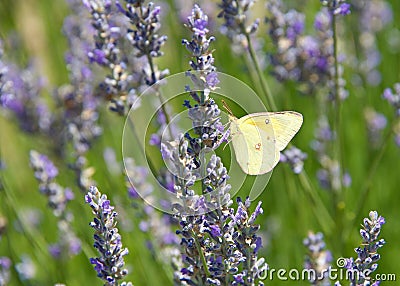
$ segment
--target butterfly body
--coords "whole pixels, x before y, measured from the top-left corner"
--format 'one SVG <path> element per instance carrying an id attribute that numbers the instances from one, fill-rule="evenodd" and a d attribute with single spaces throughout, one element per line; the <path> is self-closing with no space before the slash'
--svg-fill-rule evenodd
<path id="1" fill-rule="evenodd" d="M 263 112 L 250 114 L 238 119 L 232 115 L 229 116 L 230 124 L 230 130 L 233 147 L 238 164 L 244 172 L 250 175 L 258 175 L 270 172 L 277 164 L 280 158 L 280 152 L 284 149 L 300 128 L 304 119 L 301 114 L 293 111 L 285 111 L 283 112 Z"/>

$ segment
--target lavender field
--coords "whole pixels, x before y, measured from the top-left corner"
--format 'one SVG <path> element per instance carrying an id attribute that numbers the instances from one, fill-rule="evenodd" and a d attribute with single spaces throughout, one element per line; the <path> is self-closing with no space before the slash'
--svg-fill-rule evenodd
<path id="1" fill-rule="evenodd" d="M 400 193 L 400 2 L 393 0 L 321 0 L 296 1 L 274 0 L 157 0 L 153 2 L 145 0 L 1 0 L 0 9 L 0 285 L 366 285 L 399 285 Z"/>

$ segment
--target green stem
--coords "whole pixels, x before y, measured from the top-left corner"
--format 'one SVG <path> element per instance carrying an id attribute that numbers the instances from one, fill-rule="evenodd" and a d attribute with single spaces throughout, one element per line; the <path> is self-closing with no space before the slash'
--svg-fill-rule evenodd
<path id="1" fill-rule="evenodd" d="M 164 102 L 160 92 L 157 89 L 156 94 L 159 99 L 161 105 L 161 109 L 164 114 L 166 120 L 168 131 L 170 135 L 171 141 L 173 138 L 173 133 L 170 124 L 170 119 L 169 115 L 166 110 Z M 150 67 L 152 80 L 153 84 L 156 84 L 155 68 L 154 67 L 153 59 L 150 54 L 149 48 L 150 47 L 146 46 L 145 53 Z M 143 17 L 143 10 L 141 6 L 139 8 L 139 14 L 142 22 L 144 22 Z"/>
<path id="2" fill-rule="evenodd" d="M 243 26 L 242 28 L 243 32 L 246 38 L 248 45 L 248 51 L 251 59 L 255 67 L 259 82 L 260 82 L 263 93 L 265 99 L 267 104 L 267 108 L 273 110 L 271 111 L 276 111 L 277 109 L 276 105 L 274 101 L 273 97 L 268 84 L 265 79 L 262 71 L 258 62 L 254 48 L 249 34 L 245 32 L 245 28 Z"/>
<path id="3" fill-rule="evenodd" d="M 153 162 L 150 158 L 152 157 L 150 156 L 149 155 L 147 149 L 143 146 L 140 147 L 142 148 L 140 149 L 145 150 L 146 162 L 148 163 L 149 167 L 153 174 L 158 174 L 157 170 Z M 134 123 L 128 117 L 128 123 L 137 142 L 137 144 L 141 145 L 141 142 L 139 137 L 135 130 L 136 130 Z"/>
<path id="4" fill-rule="evenodd" d="M 174 136 L 173 135 L 172 129 L 170 125 L 170 118 L 165 106 L 164 101 L 161 94 L 157 88 L 156 93 L 156 95 L 159 99 L 161 107 L 161 109 L 165 117 L 168 131 L 170 136 L 171 141 L 172 140 Z M 156 83 L 155 69 L 154 66 L 153 59 L 148 51 L 146 51 L 146 53 L 147 59 L 150 67 L 152 79 L 152 81 L 155 85 Z"/>
<path id="5" fill-rule="evenodd" d="M 386 135 L 378 154 L 374 159 L 372 162 L 371 167 L 368 172 L 367 178 L 362 189 L 359 199 L 360 204 L 359 202 L 354 218 L 356 219 L 360 216 L 370 191 L 374 176 L 378 168 L 378 166 L 387 148 L 388 144 L 390 141 L 393 129 L 392 129 L 395 121 L 394 120 L 387 134 Z"/>
<path id="6" fill-rule="evenodd" d="M 205 274 L 206 274 L 206 277 L 210 277 L 211 275 L 211 274 L 208 269 L 206 260 L 203 252 L 200 245 L 199 241 L 198 241 L 196 233 L 192 230 L 192 235 L 194 238 L 196 246 L 200 256 L 200 258 L 202 262 Z"/>
<path id="7" fill-rule="evenodd" d="M 334 209 L 336 225 L 336 232 L 339 238 L 338 241 L 338 250 L 342 250 L 343 221 L 344 210 L 343 197 L 342 198 L 343 192 L 342 193 L 343 187 L 342 183 L 343 175 L 343 165 L 341 153 L 342 149 L 341 144 L 341 126 L 340 122 L 341 112 L 341 100 L 340 95 L 339 76 L 338 53 L 338 42 L 336 24 L 336 16 L 331 12 L 332 21 L 333 45 L 334 69 L 334 97 L 335 102 L 334 109 L 334 117 L 333 128 L 336 139 L 333 145 L 333 158 L 335 163 L 336 161 L 338 165 L 339 177 L 337 181 L 338 186 L 334 186 L 333 195 Z"/>
<path id="8" fill-rule="evenodd" d="M 303 170 L 298 176 L 300 183 L 302 187 L 307 193 L 311 200 L 311 203 L 316 207 L 312 208 L 319 223 L 325 234 L 333 233 L 331 232 L 334 227 L 335 223 L 330 215 L 317 191 L 313 187 L 309 178 Z"/>
<path id="9" fill-rule="evenodd" d="M 334 129 L 336 136 L 336 141 L 334 145 L 334 159 L 338 162 L 339 166 L 340 178 L 337 192 L 341 192 L 342 186 L 341 179 L 342 181 L 342 175 L 343 169 L 342 171 L 341 148 L 340 124 L 341 110 L 341 101 L 340 94 L 339 77 L 338 54 L 338 44 L 336 24 L 336 16 L 332 14 L 332 20 L 333 42 L 334 69 L 334 94 L 335 98 L 334 123 Z"/>

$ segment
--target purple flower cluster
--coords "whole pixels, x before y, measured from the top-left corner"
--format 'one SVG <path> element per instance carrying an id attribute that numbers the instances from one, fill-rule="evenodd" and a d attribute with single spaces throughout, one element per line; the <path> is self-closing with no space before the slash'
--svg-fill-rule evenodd
<path id="1" fill-rule="evenodd" d="M 239 197 L 237 209 L 231 207 L 233 203 L 229 193 L 231 187 L 228 183 L 229 176 L 220 158 L 214 154 L 207 162 L 204 155 L 211 149 L 215 149 L 227 134 L 219 119 L 220 111 L 218 107 L 210 96 L 210 89 L 215 88 L 218 83 L 213 62 L 212 54 L 208 51 L 210 42 L 207 37 L 208 30 L 207 26 L 208 18 L 196 4 L 188 21 L 187 27 L 193 32 L 192 41 L 182 41 L 195 59 L 189 63 L 194 70 L 187 73 L 201 91 L 195 91 L 185 88 L 197 105 L 193 106 L 187 99 L 184 104 L 189 110 L 189 117 L 192 121 L 193 135 L 187 133 L 176 141 L 161 143 L 163 158 L 169 162 L 170 168 L 175 175 L 174 189 L 178 197 L 182 199 L 182 204 L 174 205 L 177 218 L 180 222 L 180 229 L 176 233 L 181 236 L 181 247 L 183 251 L 183 266 L 175 272 L 175 281 L 179 281 L 180 285 L 241 285 L 245 283 L 262 285 L 257 275 L 267 267 L 263 258 L 258 259 L 258 252 L 261 247 L 261 238 L 256 234 L 260 227 L 255 224 L 256 217 L 262 213 L 261 202 L 257 205 L 253 213 L 249 212 L 250 202 L 249 198 L 243 203 Z M 205 71 L 199 69 L 205 57 L 212 61 Z M 197 195 L 195 191 L 195 185 L 197 181 L 201 181 L 201 195 Z"/>
<path id="2" fill-rule="evenodd" d="M 336 160 L 333 159 L 329 154 L 329 149 L 334 142 L 335 142 L 336 136 L 335 132 L 332 130 L 327 117 L 324 115 L 322 115 L 317 122 L 317 126 L 315 132 L 315 140 L 312 141 L 311 145 L 312 149 L 316 152 L 318 161 L 322 167 L 317 171 L 317 178 L 319 183 L 322 188 L 329 190 L 338 190 L 342 186 L 349 187 L 351 184 L 351 177 L 349 173 L 345 172 L 341 175 L 341 168 Z"/>
<path id="3" fill-rule="evenodd" d="M 358 36 L 359 50 L 358 52 L 360 56 L 356 62 L 354 68 L 358 70 L 361 76 L 361 82 L 365 85 L 377 86 L 381 81 L 381 74 L 378 68 L 382 59 L 377 45 L 378 41 L 377 34 L 390 24 L 393 20 L 393 12 L 387 1 L 381 0 L 369 1 L 360 0 L 356 1 L 352 1 L 354 8 L 354 12 L 358 14 L 360 32 Z"/>
<path id="4" fill-rule="evenodd" d="M 41 154 L 34 150 L 30 150 L 30 162 L 31 166 L 35 173 L 35 177 L 39 183 L 39 188 L 42 193 L 47 196 L 49 201 L 49 205 L 53 210 L 55 216 L 61 216 L 65 211 L 66 205 L 69 201 L 73 199 L 73 194 L 70 189 L 66 189 L 57 184 L 54 180 L 58 174 L 58 169 L 54 165 L 52 161 L 45 155 Z"/>
<path id="5" fill-rule="evenodd" d="M 161 143 L 161 153 L 164 160 L 175 177 L 174 182 L 174 192 L 178 194 L 178 196 L 194 196 L 194 191 L 189 189 L 194 185 L 196 180 L 200 177 L 199 169 L 200 165 L 200 160 L 196 156 L 196 151 L 199 152 L 200 144 L 197 144 L 195 139 L 191 147 L 189 142 L 181 133 L 178 140 L 170 142 Z"/>
<path id="6" fill-rule="evenodd" d="M 124 159 L 127 180 L 128 194 L 132 200 L 132 204 L 136 210 L 140 212 L 140 216 L 139 229 L 144 232 L 149 234 L 150 239 L 146 242 L 147 246 L 157 260 L 162 262 L 166 265 L 171 265 L 171 261 L 175 268 L 182 264 L 178 247 L 179 241 L 173 230 L 177 226 L 177 221 L 170 215 L 160 213 L 152 207 L 147 205 L 143 207 L 140 199 L 151 201 L 156 199 L 153 195 L 153 186 L 147 182 L 148 174 L 148 169 L 141 166 L 136 166 L 132 158 L 126 158 Z M 169 183 L 163 180 L 163 185 L 168 189 L 173 191 L 173 182 Z M 170 173 L 165 173 L 166 175 Z"/>
<path id="7" fill-rule="evenodd" d="M 308 236 L 303 241 L 304 246 L 306 246 L 308 250 L 308 253 L 305 259 L 304 266 L 305 269 L 315 270 L 315 276 L 310 276 L 309 282 L 313 285 L 330 285 L 329 274 L 328 269 L 330 268 L 332 260 L 333 260 L 331 252 L 328 250 L 326 250 L 326 247 L 322 233 L 317 233 L 309 232 Z"/>
<path id="8" fill-rule="evenodd" d="M 75 0 L 69 3 L 71 8 L 74 12 L 65 19 L 63 27 L 63 32 L 68 40 L 68 50 L 65 56 L 66 65 L 69 75 L 70 82 L 59 87 L 54 95 L 56 102 L 62 111 L 57 118 L 57 126 L 58 136 L 54 136 L 62 148 L 72 143 L 73 152 L 70 153 L 73 161 L 69 166 L 75 171 L 78 185 L 83 192 L 94 182 L 92 176 L 95 170 L 87 165 L 86 154 L 94 142 L 102 133 L 102 129 L 98 124 L 99 115 L 98 111 L 99 103 L 98 99 L 94 97 L 94 88 L 93 83 L 94 77 L 89 65 L 87 55 L 92 45 L 92 30 L 89 21 L 86 20 L 86 16 L 83 10 L 78 8 L 82 5 Z"/>
<path id="9" fill-rule="evenodd" d="M 262 247 L 261 238 L 256 234 L 260 226 L 255 224 L 255 219 L 263 212 L 260 201 L 252 214 L 249 210 L 250 202 L 248 198 L 244 203 L 239 197 L 237 201 L 238 204 L 236 212 L 234 208 L 229 207 L 231 203 L 204 215 L 198 216 L 185 216 L 181 218 L 181 230 L 176 232 L 182 236 L 181 244 L 184 250 L 184 257 L 183 262 L 187 265 L 180 270 L 180 280 L 186 285 L 263 285 L 262 281 L 258 281 L 258 275 L 268 267 L 265 263 L 264 258 L 257 258 L 258 251 Z"/>
<path id="10" fill-rule="evenodd" d="M 346 0 L 320 0 L 321 4 L 328 7 L 331 11 L 332 11 L 333 15 L 346 15 L 350 14 L 351 11 L 350 10 L 351 5 L 347 3 L 346 4 Z"/>
<path id="11" fill-rule="evenodd" d="M 10 279 L 10 268 L 12 264 L 10 259 L 7 257 L 3 256 L 1 257 L 0 258 L 0 285 L 7 285 Z"/>
<path id="12" fill-rule="evenodd" d="M 34 150 L 30 150 L 30 164 L 35 173 L 35 177 L 39 183 L 39 191 L 47 197 L 49 206 L 52 210 L 54 215 L 59 219 L 57 225 L 59 233 L 59 241 L 56 243 L 49 246 L 49 251 L 54 258 L 61 258 L 62 256 L 67 254 L 76 255 L 81 251 L 81 243 L 71 228 L 71 224 L 73 217 L 71 213 L 67 211 L 66 207 L 68 202 L 74 199 L 74 195 L 71 189 L 60 186 L 55 180 L 58 174 L 58 170 L 53 163 L 48 157 Z"/>
<path id="13" fill-rule="evenodd" d="M 4 58 L 3 43 L 0 39 L 0 106 L 12 112 L 17 119 L 22 129 L 28 132 L 41 132 L 45 133 L 49 132 L 52 122 L 52 116 L 45 101 L 40 97 L 40 93 L 44 87 L 45 82 L 43 78 L 39 77 L 34 65 L 32 64 L 22 70 L 14 64 L 8 63 Z"/>
<path id="14" fill-rule="evenodd" d="M 248 35 L 255 33 L 258 28 L 260 20 L 258 19 L 254 20 L 250 25 L 249 22 L 249 9 L 253 6 L 256 1 L 254 0 L 246 0 L 242 1 L 234 0 L 222 0 L 219 6 L 222 10 L 218 16 L 224 19 L 225 23 L 223 25 L 222 29 L 229 38 L 234 42 L 242 42 L 245 47 L 249 44 L 246 43 Z"/>
<path id="15" fill-rule="evenodd" d="M 122 247 L 121 237 L 116 226 L 117 222 L 115 219 L 118 214 L 110 203 L 105 194 L 101 194 L 96 187 L 92 186 L 85 196 L 85 202 L 89 204 L 95 217 L 93 221 L 89 225 L 95 230 L 94 239 L 95 241 L 94 246 L 100 254 L 100 257 L 90 259 L 91 264 L 93 264 L 99 278 L 103 279 L 106 285 L 119 285 L 118 281 L 122 279 L 128 274 L 128 270 L 124 268 L 125 264 L 124 260 L 124 256 L 128 254 L 128 249 Z M 132 285 L 130 282 L 123 285 Z"/>
<path id="16" fill-rule="evenodd" d="M 301 150 L 294 146 L 293 146 L 281 153 L 280 161 L 288 163 L 291 167 L 294 173 L 297 174 L 301 173 L 303 169 L 304 164 L 304 160 L 307 158 L 307 154 L 301 151 Z"/>
<path id="17" fill-rule="evenodd" d="M 124 41 L 122 36 L 126 31 L 126 23 L 120 19 L 114 2 L 107 0 L 83 0 L 83 3 L 90 12 L 92 25 L 95 31 L 94 39 L 95 45 L 87 54 L 90 61 L 108 69 L 108 73 L 99 87 L 99 92 L 103 93 L 103 97 L 112 103 L 109 109 L 121 115 L 125 115 L 136 97 L 136 92 L 132 85 L 133 76 L 128 69 L 127 60 L 127 55 L 121 51 L 121 41 Z"/>
<path id="18" fill-rule="evenodd" d="M 192 15 L 187 18 L 187 24 L 185 25 L 192 33 L 192 38 L 190 41 L 183 38 L 182 42 L 190 53 L 193 59 L 189 63 L 192 69 L 199 71 L 204 71 L 205 74 L 203 75 L 206 79 L 206 82 L 210 88 L 215 87 L 219 80 L 215 78 L 215 74 L 213 72 L 217 69 L 213 66 L 214 62 L 214 59 L 211 52 L 209 50 L 211 42 L 212 42 L 216 39 L 212 36 L 208 38 L 208 17 L 202 10 L 198 5 L 195 5 L 192 11 Z"/>
<path id="19" fill-rule="evenodd" d="M 154 5 L 151 1 L 145 8 L 144 1 L 131 1 L 125 0 L 126 4 L 126 8 L 125 10 L 117 0 L 117 6 L 120 12 L 122 12 L 129 20 L 132 26 L 132 27 L 128 29 L 127 38 L 134 48 L 135 57 L 139 58 L 143 56 L 147 59 L 147 65 L 142 68 L 142 74 L 146 85 L 150 86 L 169 75 L 169 70 L 158 70 L 158 68 L 154 62 L 154 58 L 159 57 L 163 55 L 161 49 L 167 40 L 167 36 L 157 34 L 161 26 L 160 22 L 160 17 L 161 7 Z"/>
<path id="20" fill-rule="evenodd" d="M 366 108 L 364 112 L 364 116 L 366 121 L 368 133 L 368 140 L 373 148 L 378 148 L 381 146 L 382 140 L 382 135 L 383 131 L 387 125 L 387 118 L 382 114 L 378 112 L 371 108 Z"/>
<path id="21" fill-rule="evenodd" d="M 156 121 L 155 119 L 154 126 L 155 126 L 157 131 L 151 135 L 149 140 L 149 144 L 153 146 L 161 147 L 161 141 L 164 140 L 171 140 L 178 137 L 179 130 L 175 124 L 171 124 L 169 121 L 170 112 L 169 107 L 165 105 L 157 110 Z M 167 113 L 168 117 L 166 115 Z"/>
<path id="22" fill-rule="evenodd" d="M 316 35 L 308 35 L 304 34 L 304 29 L 305 15 L 293 9 L 285 13 L 281 0 L 275 0 L 267 2 L 267 7 L 269 14 L 266 20 L 269 25 L 269 34 L 273 42 L 275 49 L 271 56 L 271 62 L 273 66 L 273 73 L 276 78 L 281 81 L 296 81 L 300 83 L 299 89 L 306 93 L 313 93 L 318 87 L 323 88 L 329 86 L 331 89 L 335 87 L 335 67 L 334 48 L 332 26 L 332 17 L 336 16 L 331 13 L 329 9 L 324 7 L 316 14 L 314 24 Z M 345 99 L 348 93 L 344 88 L 346 82 L 343 78 L 343 69 L 338 61 L 338 84 L 340 98 Z"/>
<path id="23" fill-rule="evenodd" d="M 33 279 L 37 273 L 37 269 L 31 257 L 30 258 L 27 254 L 23 254 L 21 257 L 21 262 L 15 264 L 15 268 L 18 274 L 20 280 L 24 281 Z"/>
<path id="24" fill-rule="evenodd" d="M 396 117 L 397 119 L 400 115 L 400 83 L 395 83 L 393 89 L 391 88 L 386 88 L 383 93 L 382 97 L 394 108 Z M 400 146 L 400 124 L 396 124 L 393 129 L 395 134 L 395 142 L 397 146 Z"/>
<path id="25" fill-rule="evenodd" d="M 318 85 L 325 85 L 331 75 L 330 67 L 333 62 L 333 51 L 331 25 L 331 17 L 327 10 L 321 10 L 316 16 L 314 26 L 317 31 L 317 36 L 303 35 L 304 27 L 305 15 L 295 10 L 291 10 L 285 13 L 281 11 L 285 8 L 280 0 L 274 0 L 267 3 L 267 9 L 269 13 L 267 20 L 269 27 L 269 34 L 274 44 L 276 50 L 271 57 L 271 61 L 274 67 L 273 72 L 277 79 L 283 81 L 291 80 L 305 84 L 308 91 L 313 90 Z"/>
<path id="26" fill-rule="evenodd" d="M 194 129 L 194 133 L 200 137 L 197 141 L 187 133 L 185 136 L 189 141 L 192 149 L 198 157 L 202 144 L 210 148 L 215 148 L 219 146 L 222 137 L 226 138 L 223 125 L 220 120 L 220 109 L 213 99 L 208 98 L 210 91 L 216 88 L 219 82 L 218 76 L 216 72 L 216 68 L 213 66 L 214 60 L 210 47 L 210 43 L 216 39 L 207 35 L 209 31 L 207 27 L 208 21 L 208 17 L 198 5 L 194 5 L 191 16 L 188 17 L 186 26 L 192 33 L 192 39 L 189 41 L 183 38 L 182 42 L 191 54 L 192 59 L 189 63 L 195 73 L 188 71 L 186 75 L 190 76 L 199 89 L 205 89 L 202 91 L 191 91 L 189 87 L 185 87 L 197 104 L 193 107 L 187 99 L 184 104 L 188 109 L 188 114 Z"/>
<path id="27" fill-rule="evenodd" d="M 389 88 L 386 88 L 383 93 L 382 97 L 389 102 L 390 105 L 395 109 L 396 115 L 396 116 L 400 116 L 400 83 L 395 83 L 393 89 Z"/>
<path id="28" fill-rule="evenodd" d="M 378 267 L 377 261 L 380 259 L 380 255 L 376 252 L 386 243 L 384 239 L 379 239 L 382 226 L 386 220 L 375 211 L 371 211 L 369 214 L 369 218 L 364 218 L 360 234 L 363 242 L 355 250 L 357 257 L 356 259 L 350 258 L 346 259 L 345 269 L 352 270 L 352 277 L 350 277 L 351 285 L 357 286 L 366 285 L 370 285 L 372 279 L 371 275 Z M 379 285 L 380 281 L 374 281 L 374 285 Z"/>

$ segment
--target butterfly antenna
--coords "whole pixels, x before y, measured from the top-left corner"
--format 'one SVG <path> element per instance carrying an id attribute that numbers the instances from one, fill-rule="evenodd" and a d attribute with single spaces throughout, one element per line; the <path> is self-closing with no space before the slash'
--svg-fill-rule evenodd
<path id="1" fill-rule="evenodd" d="M 222 150 L 226 150 L 225 149 L 229 144 L 229 143 L 233 140 L 229 139 L 224 146 Z"/>
<path id="2" fill-rule="evenodd" d="M 232 116 L 234 116 L 233 113 L 227 103 L 223 100 L 221 100 L 224 108 L 225 108 L 228 113 Z"/>

